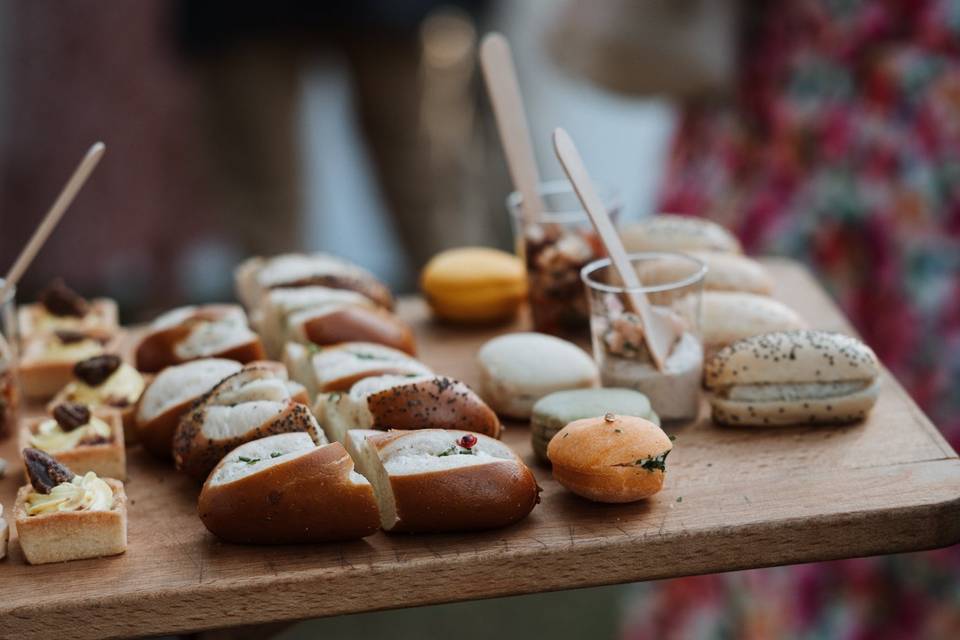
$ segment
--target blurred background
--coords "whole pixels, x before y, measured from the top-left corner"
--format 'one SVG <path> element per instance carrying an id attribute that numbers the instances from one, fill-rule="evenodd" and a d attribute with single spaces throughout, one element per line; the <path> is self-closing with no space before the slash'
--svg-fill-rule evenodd
<path id="1" fill-rule="evenodd" d="M 401 292 L 414 290 L 419 267 L 439 249 L 466 244 L 511 247 L 505 201 L 510 185 L 476 62 L 477 40 L 490 29 L 504 32 L 512 43 L 543 176 L 560 177 L 548 133 L 561 124 L 571 132 L 595 177 L 622 190 L 625 219 L 666 211 L 713 218 L 734 230 L 751 253 L 788 255 L 806 262 L 955 448 L 960 447 L 960 0 L 358 0 L 322 3 L 147 0 L 107 4 L 90 0 L 10 0 L 0 3 L 0 264 L 5 271 L 89 143 L 105 140 L 107 156 L 23 282 L 21 301 L 58 274 L 83 293 L 115 297 L 128 323 L 182 302 L 232 299 L 231 268 L 244 256 L 295 250 L 330 250 L 364 265 Z M 663 638 L 960 638 L 960 552 L 946 551 L 764 570 L 308 622 L 283 631 L 283 637 L 416 636 L 426 620 L 438 635 Z"/>

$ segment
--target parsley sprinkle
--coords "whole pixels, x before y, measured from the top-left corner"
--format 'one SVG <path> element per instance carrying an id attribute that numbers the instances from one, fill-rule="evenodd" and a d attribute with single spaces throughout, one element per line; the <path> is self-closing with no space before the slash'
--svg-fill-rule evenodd
<path id="1" fill-rule="evenodd" d="M 260 461 L 262 459 L 258 458 L 251 458 L 244 456 L 239 456 L 239 461 L 242 462 L 249 464 L 254 464 Z"/>
<path id="2" fill-rule="evenodd" d="M 272 458 L 276 458 L 281 456 L 284 454 L 281 452 L 275 451 L 270 454 L 271 459 Z"/>
<path id="3" fill-rule="evenodd" d="M 648 471 L 652 472 L 656 470 L 665 471 L 665 460 L 670 452 L 669 450 L 658 456 L 637 460 L 635 464 Z"/>

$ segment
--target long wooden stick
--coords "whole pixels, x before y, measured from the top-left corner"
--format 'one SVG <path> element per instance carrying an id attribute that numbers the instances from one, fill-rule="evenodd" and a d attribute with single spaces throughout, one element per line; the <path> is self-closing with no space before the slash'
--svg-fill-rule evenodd
<path id="1" fill-rule="evenodd" d="M 506 158 L 509 172 L 515 188 L 522 196 L 521 210 L 524 226 L 537 222 L 545 208 L 538 188 L 540 180 L 527 121 L 516 75 L 509 43 L 502 34 L 493 32 L 484 37 L 480 49 L 480 60 L 487 88 L 493 107 L 499 134 Z"/>
<path id="2" fill-rule="evenodd" d="M 0 289 L 0 302 L 5 301 L 9 292 L 17 283 L 38 253 L 96 166 L 105 151 L 105 145 L 101 142 L 97 142 L 91 147 L 83 158 L 29 241 L 5 276 L 3 285 Z"/>
<path id="3" fill-rule="evenodd" d="M 642 286 L 635 270 L 600 198 L 597 194 L 580 155 L 568 133 L 561 127 L 554 130 L 553 139 L 557 157 L 568 176 L 582 204 L 607 250 L 614 268 L 618 271 L 624 285 L 626 299 L 630 310 L 638 314 L 643 325 L 644 340 L 658 370 L 662 371 L 676 336 L 672 326 L 654 311 L 645 294 L 639 290 Z"/>

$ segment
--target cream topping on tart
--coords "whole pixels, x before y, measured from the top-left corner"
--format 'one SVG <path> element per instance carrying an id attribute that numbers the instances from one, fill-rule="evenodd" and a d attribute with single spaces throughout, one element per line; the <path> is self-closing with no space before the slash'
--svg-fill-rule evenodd
<path id="1" fill-rule="evenodd" d="M 91 415 L 89 419 L 85 424 L 72 429 L 66 430 L 53 418 L 45 420 L 39 424 L 35 432 L 30 436 L 30 445 L 48 453 L 54 454 L 70 450 L 82 444 L 90 442 L 98 442 L 111 439 L 113 434 L 109 425 L 104 420 Z"/>
<path id="2" fill-rule="evenodd" d="M 89 384 L 83 380 L 72 381 L 66 388 L 65 395 L 66 400 L 93 406 L 107 405 L 114 407 L 125 407 L 135 404 L 142 394 L 145 387 L 144 377 L 131 365 L 123 363 L 111 374 L 99 384 Z"/>
<path id="3" fill-rule="evenodd" d="M 76 474 L 71 481 L 61 483 L 54 487 L 46 494 L 33 491 L 26 497 L 26 509 L 29 516 L 67 511 L 106 511 L 112 508 L 114 498 L 112 489 L 106 482 L 91 471 L 82 476 Z"/>
<path id="4" fill-rule="evenodd" d="M 56 337 L 44 344 L 42 359 L 71 362 L 82 360 L 103 353 L 103 345 L 97 340 L 91 337 L 87 337 L 74 341 L 64 341 Z"/>

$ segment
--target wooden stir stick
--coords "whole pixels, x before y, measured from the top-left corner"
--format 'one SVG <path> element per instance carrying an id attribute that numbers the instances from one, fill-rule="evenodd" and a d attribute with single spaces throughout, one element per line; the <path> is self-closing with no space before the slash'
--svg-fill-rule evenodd
<path id="1" fill-rule="evenodd" d="M 101 158 L 105 150 L 105 145 L 101 142 L 96 142 L 88 151 L 77 167 L 48 212 L 6 275 L 0 293 L 0 301 L 5 300 L 9 292 L 22 276 L 55 228 L 62 216 L 86 181 Z"/>
<path id="2" fill-rule="evenodd" d="M 658 370 L 663 371 L 665 362 L 677 337 L 674 326 L 652 308 L 645 294 L 639 290 L 642 286 L 635 270 L 601 200 L 597 194 L 580 155 L 568 133 L 563 128 L 556 128 L 553 134 L 554 147 L 558 158 L 607 251 L 613 265 L 619 274 L 624 285 L 627 304 L 630 310 L 638 314 L 642 323 L 644 340 Z"/>
<path id="3" fill-rule="evenodd" d="M 521 208 L 524 227 L 539 220 L 545 207 L 538 187 L 540 180 L 529 131 L 509 44 L 501 33 L 489 33 L 483 40 L 480 49 L 480 59 L 487 89 L 491 99 L 500 138 L 505 154 L 509 171 L 515 188 L 522 196 Z"/>

